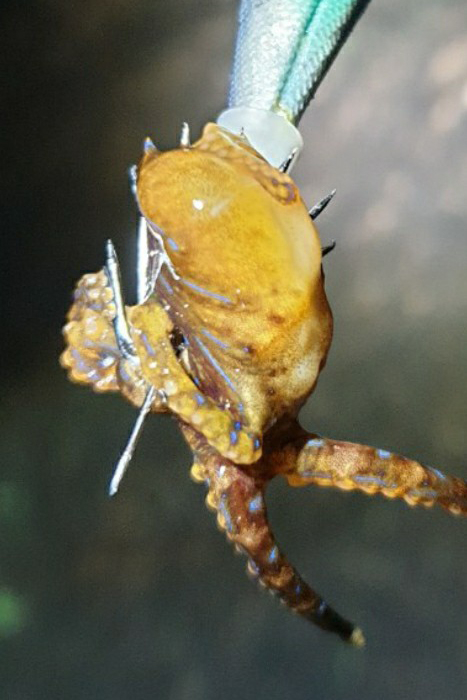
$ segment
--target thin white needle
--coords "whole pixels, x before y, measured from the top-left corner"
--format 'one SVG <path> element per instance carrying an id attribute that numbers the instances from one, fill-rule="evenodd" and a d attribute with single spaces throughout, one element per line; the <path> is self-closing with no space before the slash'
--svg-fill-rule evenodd
<path id="1" fill-rule="evenodd" d="M 134 360 L 136 356 L 136 352 L 131 335 L 126 316 L 121 286 L 120 275 L 120 270 L 117 255 L 112 241 L 108 239 L 106 245 L 106 261 L 105 268 L 109 283 L 113 293 L 113 299 L 116 311 L 113 322 L 117 343 L 120 351 L 125 358 L 129 360 Z"/>
<path id="2" fill-rule="evenodd" d="M 117 492 L 118 488 L 131 460 L 142 430 L 145 419 L 150 410 L 156 394 L 156 389 L 152 386 L 147 393 L 125 448 L 117 464 L 109 486 L 109 496 L 113 496 Z"/>

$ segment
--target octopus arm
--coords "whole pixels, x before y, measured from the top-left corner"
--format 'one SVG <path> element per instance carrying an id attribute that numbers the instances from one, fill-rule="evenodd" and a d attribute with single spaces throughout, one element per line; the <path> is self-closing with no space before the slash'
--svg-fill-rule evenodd
<path id="1" fill-rule="evenodd" d="M 344 618 L 330 606 L 307 584 L 278 547 L 268 521 L 264 492 L 267 479 L 263 477 L 259 478 L 247 470 L 226 460 L 208 446 L 203 437 L 186 426 L 182 426 L 185 436 L 195 453 L 195 461 L 190 472 L 195 481 L 205 482 L 208 488 L 207 505 L 217 513 L 217 521 L 220 528 L 226 531 L 227 537 L 239 551 L 248 557 L 248 573 L 293 611 L 323 629 L 337 634 L 344 640 L 358 646 L 364 645 L 364 638 L 360 629 Z"/>
<path id="2" fill-rule="evenodd" d="M 113 304 L 113 296 L 105 272 L 101 271 L 85 275 L 79 280 L 74 291 L 73 303 L 68 312 L 66 325 L 63 330 L 66 347 L 60 359 L 62 365 L 68 370 L 70 378 L 75 382 L 91 384 L 96 391 L 119 391 L 118 364 L 121 358 L 112 323 L 115 311 Z"/>
<path id="3" fill-rule="evenodd" d="M 382 449 L 378 449 L 363 445 L 328 439 L 303 432 L 301 435 L 287 446 L 277 458 L 278 469 L 292 486 L 305 486 L 312 483 L 321 486 L 332 486 L 346 490 L 357 489 L 371 495 L 380 493 L 389 498 L 402 498 L 410 505 L 421 505 L 428 507 L 438 504 L 449 512 L 456 515 L 467 515 L 467 482 L 460 478 L 445 475 L 437 469 L 425 466 L 415 461 Z"/>

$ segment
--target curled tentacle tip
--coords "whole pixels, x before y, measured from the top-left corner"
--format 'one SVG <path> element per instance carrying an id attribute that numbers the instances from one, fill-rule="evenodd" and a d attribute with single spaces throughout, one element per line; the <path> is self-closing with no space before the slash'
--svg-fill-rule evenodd
<path id="1" fill-rule="evenodd" d="M 360 627 L 356 627 L 349 638 L 349 643 L 358 648 L 363 648 L 366 644 L 366 640 Z"/>

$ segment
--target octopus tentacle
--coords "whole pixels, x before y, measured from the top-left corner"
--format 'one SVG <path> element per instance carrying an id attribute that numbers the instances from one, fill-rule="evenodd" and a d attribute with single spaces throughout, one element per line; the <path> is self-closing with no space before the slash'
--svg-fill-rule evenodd
<path id="1" fill-rule="evenodd" d="M 303 431 L 301 436 L 284 449 L 281 464 L 279 468 L 291 486 L 305 486 L 312 483 L 321 486 L 332 486 L 347 490 L 357 489 L 371 495 L 380 493 L 389 498 L 402 498 L 410 505 L 421 505 L 428 507 L 438 504 L 449 512 L 456 515 L 467 515 L 467 482 L 459 478 L 445 475 L 437 469 L 425 466 L 415 461 L 382 449 L 378 449 L 363 445 L 323 438 Z"/>
<path id="2" fill-rule="evenodd" d="M 105 269 L 98 272 L 84 275 L 77 284 L 64 331 L 66 347 L 60 359 L 73 381 L 90 385 L 98 392 L 119 391 L 136 407 L 142 406 L 150 388 L 154 388 L 151 412 L 172 411 L 182 419 L 193 423 L 221 453 L 240 463 L 256 461 L 261 453 L 261 436 L 236 420 L 234 416 L 223 410 L 209 397 L 202 394 L 179 361 L 170 339 L 174 326 L 164 309 L 154 298 L 136 306 L 124 308 L 129 323 L 128 330 L 137 353 L 133 358 L 126 358 L 119 347 L 113 322 L 116 314 L 114 295 Z"/>
<path id="3" fill-rule="evenodd" d="M 302 578 L 278 547 L 268 521 L 264 492 L 266 481 L 263 477 L 258 478 L 232 463 L 228 462 L 215 452 L 204 448 L 199 449 L 199 442 L 192 432 L 184 428 L 185 435 L 191 443 L 198 441 L 198 447 L 191 474 L 196 481 L 203 481 L 208 485 L 207 506 L 217 512 L 217 522 L 237 549 L 248 556 L 248 572 L 293 611 L 325 630 L 338 634 L 342 639 L 358 646 L 363 646 L 365 640 L 360 629 L 341 616 L 320 597 Z"/>
<path id="4" fill-rule="evenodd" d="M 130 402 L 139 407 L 143 403 L 148 387 L 141 373 L 139 362 L 133 362 L 126 359 L 118 346 L 113 323 L 116 312 L 113 293 L 106 273 L 104 269 L 97 272 L 83 275 L 74 289 L 73 302 L 67 316 L 67 322 L 63 330 L 66 346 L 60 358 L 62 366 L 66 368 L 72 381 L 91 385 L 94 390 L 99 392 L 120 391 Z M 160 399 L 156 397 L 151 410 L 158 410 L 160 406 Z"/>
<path id="5" fill-rule="evenodd" d="M 196 426 L 211 444 L 224 455 L 240 463 L 249 463 L 254 461 L 261 455 L 261 441 L 260 436 L 247 430 L 245 426 L 239 425 L 233 416 L 221 408 L 209 397 L 201 393 L 178 359 L 170 339 L 174 325 L 160 304 L 152 298 L 142 304 L 127 308 L 133 340 L 141 363 L 142 373 L 149 385 L 161 390 L 164 394 L 167 407 L 181 419 Z"/>

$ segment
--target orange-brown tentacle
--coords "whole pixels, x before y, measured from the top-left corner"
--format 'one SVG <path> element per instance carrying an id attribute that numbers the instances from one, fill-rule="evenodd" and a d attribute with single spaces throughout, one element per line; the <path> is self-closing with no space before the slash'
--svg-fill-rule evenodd
<path id="1" fill-rule="evenodd" d="M 282 464 L 279 468 L 291 486 L 305 486 L 309 484 L 316 484 L 320 486 L 332 486 L 347 490 L 357 489 L 371 495 L 380 493 L 389 498 L 403 498 L 409 505 L 422 505 L 428 507 L 438 504 L 451 513 L 457 515 L 467 515 L 467 483 L 462 479 L 445 475 L 437 469 L 425 466 L 415 461 L 381 449 L 377 449 L 363 445 L 327 439 L 314 435 L 304 433 L 284 450 Z"/>
<path id="2" fill-rule="evenodd" d="M 361 630 L 342 617 L 334 610 L 315 592 L 308 585 L 291 565 L 278 547 L 269 525 L 264 497 L 265 480 L 256 478 L 240 467 L 228 462 L 212 451 L 208 454 L 206 450 L 196 450 L 195 462 L 192 468 L 192 475 L 195 480 L 204 482 L 208 485 L 207 505 L 217 512 L 217 520 L 220 527 L 225 530 L 229 540 L 234 543 L 237 549 L 248 556 L 248 572 L 294 611 L 323 629 L 338 634 L 341 638 L 358 646 L 364 645 L 364 638 Z"/>

